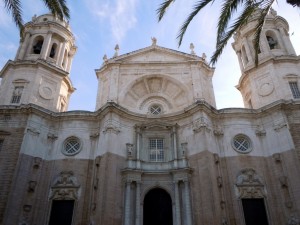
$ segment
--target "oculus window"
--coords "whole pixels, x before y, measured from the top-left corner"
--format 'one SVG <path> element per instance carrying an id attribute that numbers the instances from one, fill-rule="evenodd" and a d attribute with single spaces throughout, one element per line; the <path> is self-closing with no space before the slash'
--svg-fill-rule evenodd
<path id="1" fill-rule="evenodd" d="M 71 156 L 79 153 L 81 149 L 81 140 L 80 142 L 79 138 L 75 137 L 71 137 L 67 138 L 64 142 L 64 143 L 63 147 L 62 152 L 64 155 Z"/>
<path id="2" fill-rule="evenodd" d="M 252 145 L 250 140 L 246 135 L 240 134 L 234 137 L 232 141 L 232 146 L 234 149 L 235 150 L 240 153 L 249 153 L 252 149 Z"/>

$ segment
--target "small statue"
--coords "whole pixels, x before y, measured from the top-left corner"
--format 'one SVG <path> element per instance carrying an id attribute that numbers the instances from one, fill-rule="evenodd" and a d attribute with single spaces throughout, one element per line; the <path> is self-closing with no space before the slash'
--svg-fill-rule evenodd
<path id="1" fill-rule="evenodd" d="M 190 43 L 190 46 L 191 54 L 194 55 L 196 54 L 194 50 L 194 48 L 195 48 L 193 43 Z"/>
<path id="2" fill-rule="evenodd" d="M 115 47 L 115 52 L 114 57 L 117 57 L 118 56 L 119 46 L 117 43 Z"/>
<path id="3" fill-rule="evenodd" d="M 205 53 L 204 54 L 203 52 L 202 57 L 205 62 L 207 57 Z"/>
<path id="4" fill-rule="evenodd" d="M 157 39 L 155 37 L 151 37 L 153 47 L 154 46 L 157 44 Z"/>
<path id="5" fill-rule="evenodd" d="M 107 63 L 108 59 L 106 54 L 104 54 L 103 59 L 103 64 Z"/>

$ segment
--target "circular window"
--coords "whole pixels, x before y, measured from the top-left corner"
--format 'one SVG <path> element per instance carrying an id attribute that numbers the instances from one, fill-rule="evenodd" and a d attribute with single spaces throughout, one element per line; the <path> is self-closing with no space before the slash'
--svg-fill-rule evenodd
<path id="1" fill-rule="evenodd" d="M 233 138 L 232 145 L 235 150 L 240 153 L 249 153 L 252 149 L 251 143 L 250 139 L 247 136 L 240 134 L 238 135 L 237 135 Z"/>
<path id="2" fill-rule="evenodd" d="M 80 152 L 81 148 L 81 144 L 80 140 L 76 137 L 71 137 L 67 138 L 64 142 L 64 144 L 63 148 L 62 153 L 66 155 L 74 155 Z"/>
<path id="3" fill-rule="evenodd" d="M 150 113 L 154 115 L 158 115 L 162 113 L 162 109 L 161 106 L 157 105 L 152 105 L 150 108 Z"/>

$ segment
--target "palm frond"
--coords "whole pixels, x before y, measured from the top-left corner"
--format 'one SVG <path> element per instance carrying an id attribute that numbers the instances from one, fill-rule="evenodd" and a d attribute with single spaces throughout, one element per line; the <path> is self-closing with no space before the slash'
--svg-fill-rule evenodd
<path id="1" fill-rule="evenodd" d="M 218 23 L 217 28 L 218 26 L 217 35 L 217 39 L 218 39 L 224 34 L 226 29 L 227 29 L 229 21 L 237 10 L 239 5 L 241 5 L 245 0 L 227 0 L 222 1 L 224 2 L 222 6 L 221 12 Z"/>
<path id="2" fill-rule="evenodd" d="M 167 9 L 171 4 L 172 3 L 176 1 L 174 0 L 165 0 L 164 2 L 160 4 L 160 7 L 156 10 L 158 17 L 158 21 L 162 21 L 161 20 L 165 14 Z"/>
<path id="3" fill-rule="evenodd" d="M 258 5 L 259 4 L 248 1 L 246 1 L 244 5 L 244 6 L 243 10 L 241 14 L 235 21 L 231 26 L 229 31 L 227 31 L 221 36 L 217 39 L 216 49 L 211 58 L 210 62 L 212 65 L 216 65 L 215 64 L 222 53 L 229 40 L 237 30 L 245 24 L 246 24 L 251 15 L 258 9 Z"/>
<path id="4" fill-rule="evenodd" d="M 46 5 L 53 15 L 57 16 L 59 19 L 63 20 L 65 18 L 69 19 L 70 17 L 69 10 L 67 6 L 66 5 L 66 1 L 64 0 L 43 0 L 44 4 Z"/>
<path id="5" fill-rule="evenodd" d="M 270 10 L 272 5 L 275 1 L 276 0 L 265 0 L 264 2 L 263 0 L 259 6 L 260 10 L 260 16 L 258 19 L 257 24 L 255 29 L 256 29 L 254 40 L 255 58 L 255 63 L 256 67 L 258 65 L 258 61 L 259 45 L 261 34 L 266 17 L 268 14 Z"/>
<path id="6" fill-rule="evenodd" d="M 211 2 L 215 1 L 213 0 L 200 0 L 202 1 L 198 1 L 193 7 L 193 9 L 192 11 L 184 22 L 180 29 L 179 33 L 177 37 L 178 41 L 178 46 L 180 46 L 182 42 L 183 37 L 190 23 L 193 19 L 199 12 L 202 9 L 208 4 Z"/>
<path id="7" fill-rule="evenodd" d="M 21 4 L 20 0 L 4 0 L 4 5 L 7 10 L 10 14 L 12 14 L 13 19 L 16 25 L 19 27 L 20 31 L 21 31 L 23 27 L 23 23 L 22 14 Z"/>

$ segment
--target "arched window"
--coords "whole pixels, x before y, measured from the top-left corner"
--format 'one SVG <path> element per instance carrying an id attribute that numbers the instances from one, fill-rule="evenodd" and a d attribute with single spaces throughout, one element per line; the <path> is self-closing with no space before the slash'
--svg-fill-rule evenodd
<path id="1" fill-rule="evenodd" d="M 55 43 L 53 43 L 50 51 L 49 56 L 51 58 L 55 58 L 57 48 L 57 44 Z"/>
<path id="2" fill-rule="evenodd" d="M 36 37 L 33 43 L 32 52 L 34 54 L 40 54 L 41 52 L 44 40 L 45 39 L 41 36 L 37 36 L 39 37 Z"/>
<path id="3" fill-rule="evenodd" d="M 266 37 L 269 47 L 271 50 L 275 49 L 279 49 L 279 46 L 278 41 L 276 37 L 276 34 L 272 31 L 267 31 L 266 33 Z"/>

